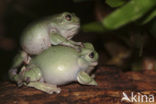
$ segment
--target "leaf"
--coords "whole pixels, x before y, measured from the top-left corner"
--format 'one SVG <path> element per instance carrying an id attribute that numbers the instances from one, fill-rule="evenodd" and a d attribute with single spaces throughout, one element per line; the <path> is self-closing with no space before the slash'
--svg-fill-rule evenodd
<path id="1" fill-rule="evenodd" d="M 153 8 L 156 4 L 156 0 L 132 0 L 126 4 L 122 7 L 116 10 L 108 16 L 102 20 L 102 24 L 105 25 L 103 26 L 109 29 L 116 29 L 131 22 L 136 20 L 143 16 L 143 15 Z"/>
<path id="2" fill-rule="evenodd" d="M 152 11 L 146 18 L 142 23 L 143 24 L 145 24 L 152 20 L 152 19 L 156 17 L 156 9 Z"/>
<path id="3" fill-rule="evenodd" d="M 73 0 L 73 2 L 77 3 L 81 2 L 92 1 L 90 0 Z"/>
<path id="4" fill-rule="evenodd" d="M 112 30 L 120 28 L 120 27 L 125 25 L 131 22 L 135 21 L 143 16 L 153 8 L 154 8 L 155 5 L 156 7 L 156 0 L 132 0 L 126 4 L 120 8 L 119 8 L 113 12 L 101 21 L 101 23 L 95 22 L 87 24 L 81 27 L 85 31 L 100 32 L 104 32 L 108 30 Z M 155 13 L 156 12 L 152 13 L 149 17 L 145 22 L 146 22 L 153 18 L 155 14 Z"/>
<path id="5" fill-rule="evenodd" d="M 86 32 L 92 31 L 95 32 L 105 32 L 106 30 L 100 22 L 94 22 L 84 25 L 81 26 L 81 29 Z"/>
<path id="6" fill-rule="evenodd" d="M 126 3 L 126 0 L 106 0 L 106 3 L 110 6 L 114 8 L 114 7 L 118 7 L 121 6 Z"/>
<path id="7" fill-rule="evenodd" d="M 151 25 L 150 28 L 150 32 L 154 37 L 155 39 L 156 37 L 156 20 L 153 20 Z"/>

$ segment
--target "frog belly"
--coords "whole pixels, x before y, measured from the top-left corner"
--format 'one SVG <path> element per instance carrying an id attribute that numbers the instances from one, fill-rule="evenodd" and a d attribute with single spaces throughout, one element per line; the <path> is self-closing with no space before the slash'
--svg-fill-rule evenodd
<path id="1" fill-rule="evenodd" d="M 80 69 L 79 65 L 78 64 L 78 60 L 79 56 L 77 52 L 74 48 L 61 46 L 53 46 L 44 51 L 39 55 L 38 55 L 32 59 L 32 63 L 38 66 L 40 69 L 43 76 L 43 79 L 48 83 L 54 84 L 57 85 L 65 84 L 69 82 L 74 81 L 76 80 L 77 74 Z"/>
<path id="2" fill-rule="evenodd" d="M 56 85 L 60 85 L 65 84 L 70 82 L 78 80 L 77 79 L 77 75 L 78 71 L 79 71 L 77 67 L 73 68 L 75 67 L 70 67 L 68 70 L 67 68 L 63 70 L 61 70 L 61 66 L 60 65 L 57 69 L 53 69 L 52 67 L 51 71 L 49 68 L 48 70 L 50 70 L 49 72 L 47 71 L 43 71 L 43 77 L 46 82 L 49 83 Z"/>

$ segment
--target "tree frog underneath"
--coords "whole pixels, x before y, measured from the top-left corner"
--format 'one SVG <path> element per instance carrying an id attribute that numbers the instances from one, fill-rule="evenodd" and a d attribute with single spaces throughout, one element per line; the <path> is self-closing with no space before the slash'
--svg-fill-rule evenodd
<path id="1" fill-rule="evenodd" d="M 21 34 L 20 44 L 23 50 L 15 57 L 13 62 L 12 69 L 19 67 L 22 63 L 23 62 L 27 64 L 28 64 L 31 59 L 32 58 L 28 55 L 37 55 L 39 54 L 46 49 L 50 47 L 52 46 L 50 45 L 63 45 L 72 47 L 78 49 L 81 47 L 79 46 L 83 46 L 81 42 L 75 42 L 71 40 L 72 37 L 77 34 L 80 26 L 80 21 L 78 17 L 75 14 L 67 12 L 65 12 L 52 16 L 48 17 L 44 19 L 34 23 L 29 26 L 24 30 L 22 36 Z"/>
<path id="2" fill-rule="evenodd" d="M 90 43 L 84 43 L 84 47 L 83 48 L 82 47 L 80 52 L 79 52 L 75 49 L 71 47 L 63 46 L 54 46 L 47 49 L 40 54 L 32 58 L 30 62 L 27 66 L 23 66 L 18 74 L 16 71 L 10 70 L 9 75 L 11 80 L 16 82 L 20 86 L 24 84 L 24 85 L 29 87 L 33 87 L 47 93 L 52 94 L 53 92 L 60 93 L 61 89 L 56 87 L 58 86 L 56 85 L 63 85 L 74 81 L 78 81 L 80 84 L 89 85 L 97 85 L 96 81 L 91 77 L 89 75 L 90 73 L 98 63 L 97 61 L 98 59 L 98 54 L 94 49 L 93 45 Z"/>

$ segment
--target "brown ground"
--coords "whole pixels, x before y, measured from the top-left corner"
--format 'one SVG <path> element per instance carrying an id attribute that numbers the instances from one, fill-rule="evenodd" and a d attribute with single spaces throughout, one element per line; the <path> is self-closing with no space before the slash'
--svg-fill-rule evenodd
<path id="1" fill-rule="evenodd" d="M 50 95 L 40 91 L 33 88 L 29 88 L 25 87 L 19 88 L 14 84 L 9 82 L 5 82 L 0 84 L 0 104 L 132 104 L 134 103 L 126 102 L 121 102 L 122 94 L 123 91 L 129 95 L 132 90 L 134 93 L 147 94 L 152 94 L 156 96 L 156 72 L 149 71 L 143 72 L 122 72 L 115 68 L 107 68 L 103 66 L 99 66 L 97 69 L 96 74 L 96 78 L 95 78 L 98 83 L 98 86 L 85 86 L 74 83 L 65 86 L 61 86 L 62 91 L 60 94 L 56 94 Z M 145 103 L 143 104 L 147 104 L 149 103 Z"/>

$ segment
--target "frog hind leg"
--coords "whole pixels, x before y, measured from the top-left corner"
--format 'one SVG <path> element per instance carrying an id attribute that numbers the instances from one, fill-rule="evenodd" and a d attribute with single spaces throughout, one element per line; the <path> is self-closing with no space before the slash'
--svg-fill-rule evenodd
<path id="1" fill-rule="evenodd" d="M 22 72 L 19 74 L 23 75 L 24 85 L 30 87 L 32 87 L 47 93 L 50 94 L 55 93 L 53 92 L 58 93 L 62 92 L 61 91 L 61 90 L 59 87 L 58 89 L 56 85 L 49 84 L 44 82 L 44 80 L 42 76 L 42 74 L 39 67 L 36 66 L 32 64 L 33 65 L 30 65 Z"/>
<path id="2" fill-rule="evenodd" d="M 25 64 L 29 64 L 29 63 L 31 59 L 31 57 L 24 51 L 20 51 L 20 53 L 16 55 L 13 61 L 13 63 L 12 68 L 16 68 L 20 66 L 24 61 Z"/>
<path id="3" fill-rule="evenodd" d="M 28 54 L 26 52 L 22 51 L 20 53 L 16 55 L 13 61 L 13 64 L 11 68 L 8 73 L 9 75 L 10 80 L 15 81 L 17 81 L 19 77 L 17 74 L 18 70 L 18 67 L 20 67 L 24 61 L 25 64 L 28 64 L 29 63 L 31 59 L 29 55 L 28 57 Z"/>
<path id="4" fill-rule="evenodd" d="M 15 67 L 13 70 L 13 68 L 9 70 L 9 77 L 11 81 L 19 82 L 20 78 L 20 77 L 17 73 L 17 69 Z"/>
<path id="5" fill-rule="evenodd" d="M 42 82 L 36 81 L 32 82 L 31 82 L 27 84 L 27 86 L 32 87 L 47 93 L 49 94 L 53 94 L 55 92 L 56 93 L 60 93 L 61 91 L 61 89 L 59 88 L 56 87 L 58 86 L 50 84 Z"/>

